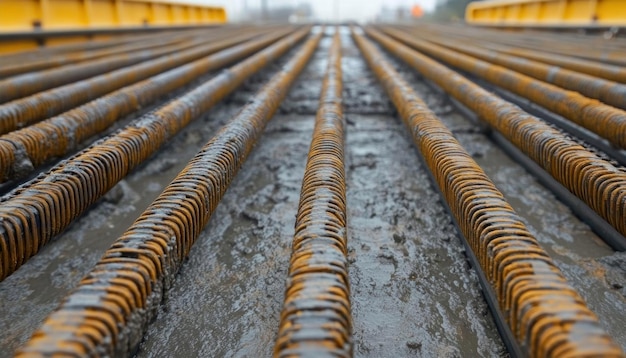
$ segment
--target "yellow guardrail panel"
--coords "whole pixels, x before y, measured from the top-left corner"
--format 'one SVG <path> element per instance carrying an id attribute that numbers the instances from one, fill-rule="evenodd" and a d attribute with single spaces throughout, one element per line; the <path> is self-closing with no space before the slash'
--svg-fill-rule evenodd
<path id="1" fill-rule="evenodd" d="M 33 20 L 42 18 L 42 9 L 38 0 L 2 0 L 0 3 L 0 23 L 4 31 L 31 29 L 33 28 Z"/>
<path id="2" fill-rule="evenodd" d="M 626 26 L 626 0 L 488 0 L 472 2 L 467 6 L 465 18 L 467 23 L 476 25 L 491 26 L 531 26 L 570 27 L 597 27 Z"/>
<path id="3" fill-rule="evenodd" d="M 207 6 L 155 0 L 0 0 L 0 32 L 21 32 L 33 30 L 75 30 L 140 26 L 154 26 L 211 24 L 225 23 L 227 19 L 225 10 L 221 7 Z"/>
<path id="4" fill-rule="evenodd" d="M 104 27 L 111 26 L 111 24 L 116 23 L 117 13 L 114 3 L 110 0 L 91 0 L 89 4 L 88 12 L 91 25 L 95 27 Z M 98 14 L 97 16 L 94 14 Z"/>

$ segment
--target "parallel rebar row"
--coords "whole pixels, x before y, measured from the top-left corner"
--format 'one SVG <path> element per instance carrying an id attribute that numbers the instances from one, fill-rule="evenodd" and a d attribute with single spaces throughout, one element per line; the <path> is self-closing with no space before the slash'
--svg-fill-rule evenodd
<path id="1" fill-rule="evenodd" d="M 598 48 L 588 47 L 583 44 L 574 42 L 567 44 L 562 44 L 557 41 L 553 41 L 546 37 L 546 40 L 539 44 L 525 43 L 519 43 L 521 47 L 549 52 L 557 54 L 585 59 L 596 62 L 612 64 L 618 66 L 626 66 L 626 52 L 624 49 Z M 501 38 L 499 43 L 507 44 L 507 39 Z M 585 46 L 583 51 L 581 51 L 581 45 Z"/>
<path id="2" fill-rule="evenodd" d="M 593 61 L 571 59 L 574 64 L 602 74 L 588 75 L 507 54 L 473 37 L 481 33 L 496 37 L 489 30 L 461 31 L 424 25 L 425 33 L 407 26 L 352 28 L 352 38 L 403 120 L 461 234 L 468 255 L 480 277 L 504 338 L 514 342 L 524 357 L 626 357 L 603 329 L 599 321 L 486 174 L 365 34 L 473 111 L 626 237 L 626 172 L 599 158 L 548 124 L 487 91 L 437 61 L 433 57 L 525 97 L 597 133 L 621 148 L 626 148 L 626 112 L 559 87 L 571 89 L 626 109 L 626 85 L 600 78 L 610 71 L 596 68 Z M 145 161 L 176 134 L 232 92 L 253 74 L 284 54 L 310 34 L 311 27 L 266 26 L 243 32 L 241 27 L 211 31 L 208 38 L 195 31 L 164 35 L 160 44 L 154 34 L 83 46 L 103 49 L 84 53 L 81 46 L 58 52 L 58 63 L 33 60 L 0 69 L 0 74 L 44 66 L 50 69 L 0 80 L 0 98 L 20 98 L 0 106 L 0 183 L 23 177 L 37 167 L 69 153 L 122 118 L 217 69 L 251 56 L 137 120 L 0 198 L 0 282 L 13 273 L 126 176 Z M 110 248 L 17 353 L 17 356 L 129 356 L 135 352 L 196 240 L 287 93 L 314 53 L 324 35 L 324 30 L 310 37 L 248 103 L 223 126 L 131 226 Z M 345 127 L 342 104 L 341 40 L 338 28 L 333 38 L 301 190 L 285 294 L 274 351 L 274 357 L 352 357 L 353 351 L 348 255 L 346 180 L 344 157 Z M 543 41 L 515 35 L 509 50 L 529 51 L 528 59 L 542 52 L 522 48 L 539 48 Z M 592 47 L 588 57 L 617 55 L 621 50 L 617 47 Z M 571 38 L 556 46 L 554 52 L 569 53 L 575 41 Z M 23 98 L 25 91 L 46 91 Z"/>
<path id="3" fill-rule="evenodd" d="M 153 112 L 145 115 L 115 134 L 96 143 L 91 147 L 72 158 L 54 167 L 46 176 L 18 189 L 5 197 L 0 206 L 0 281 L 8 276 L 34 255 L 53 237 L 62 231 L 92 204 L 184 127 L 237 88 L 243 81 L 291 48 L 311 30 L 307 28 L 295 33 L 228 69 L 191 91 Z"/>
<path id="4" fill-rule="evenodd" d="M 626 85 L 613 81 L 577 72 L 558 66 L 552 66 L 536 61 L 478 47 L 477 42 L 469 40 L 464 42 L 452 40 L 434 34 L 422 35 L 419 29 L 409 32 L 413 35 L 430 42 L 444 46 L 450 49 L 509 69 L 532 77 L 544 82 L 550 83 L 563 88 L 578 92 L 588 97 L 597 99 L 616 108 L 626 109 Z"/>
<path id="5" fill-rule="evenodd" d="M 207 44 L 156 59 L 95 76 L 85 80 L 58 87 L 0 105 L 0 134 L 7 133 L 61 113 L 112 91 L 200 58 L 250 39 L 260 34 L 248 32 L 229 37 L 226 33 L 218 41 L 210 40 Z"/>
<path id="6" fill-rule="evenodd" d="M 575 71 L 621 83 L 626 83 L 626 68 L 620 66 L 597 62 L 576 58 L 555 54 L 548 54 L 533 50 L 520 48 L 506 47 L 495 45 L 491 45 L 488 47 L 495 51 L 508 54 L 514 56 L 521 57 L 549 64 L 558 66 Z"/>
<path id="7" fill-rule="evenodd" d="M 54 44 L 16 52 L 3 54 L 0 58 L 0 65 L 8 64 L 40 62 L 41 58 L 49 58 L 53 61 L 66 56 L 78 55 L 82 53 L 86 55 L 89 53 L 126 44 L 136 43 L 162 36 L 169 33 L 169 31 L 154 32 L 134 34 L 120 33 L 113 36 L 109 35 L 102 39 L 86 39 L 81 41 L 62 44 Z M 188 31 L 182 30 L 176 33 L 183 34 Z M 190 31 L 197 31 L 197 29 L 191 29 Z"/>
<path id="8" fill-rule="evenodd" d="M 626 65 L 626 48 L 622 39 L 617 38 L 607 42 L 600 37 L 594 37 L 559 34 L 543 31 L 506 32 L 506 37 L 501 31 L 468 27 L 432 25 L 439 31 L 444 31 L 447 35 L 462 38 L 481 38 L 485 43 L 519 47 L 549 53 L 584 59 L 598 63 L 606 63 L 621 66 Z"/>
<path id="9" fill-rule="evenodd" d="M 347 264 L 346 190 L 344 160 L 344 121 L 341 101 L 342 96 L 341 45 L 340 36 L 337 29 L 330 52 L 329 59 L 307 163 L 301 190 L 299 209 L 297 213 L 288 280 L 278 336 L 274 351 L 274 357 L 314 356 L 323 357 L 352 357 L 350 290 Z"/>
<path id="10" fill-rule="evenodd" d="M 112 71 L 124 67 L 129 66 L 166 55 L 193 48 L 207 41 L 198 39 L 185 42 L 170 44 L 166 46 L 127 52 L 76 64 L 70 64 L 63 66 L 19 75 L 0 80 L 0 103 L 4 103 L 9 101 L 27 96 L 52 88 L 74 82 L 96 75 Z"/>
<path id="11" fill-rule="evenodd" d="M 267 85 L 256 95 L 255 99 L 216 134 L 130 228 L 107 250 L 102 258 L 80 284 L 46 320 L 43 325 L 17 354 L 17 356 L 60 354 L 78 356 L 120 356 L 130 354 L 139 343 L 150 320 L 155 317 L 157 309 L 183 261 L 231 182 L 294 81 L 306 64 L 320 41 L 321 33 L 306 42 L 301 49 Z"/>
<path id="12" fill-rule="evenodd" d="M 595 211 L 621 234 L 626 235 L 626 191 L 626 174 L 608 162 L 593 154 L 541 120 L 524 112 L 518 107 L 488 92 L 446 67 L 373 29 L 367 28 L 366 32 L 379 43 L 447 92 L 477 114 L 512 143 L 539 165 L 555 179 Z"/>
<path id="13" fill-rule="evenodd" d="M 588 356 L 619 357 L 623 354 L 601 327 L 596 317 L 586 306 L 579 294 L 568 284 L 560 271 L 534 238 L 502 195 L 478 165 L 456 140 L 453 135 L 384 58 L 379 50 L 361 35 L 353 31 L 353 37 L 371 68 L 381 82 L 392 100 L 432 173 L 464 236 L 496 293 L 499 305 L 512 332 L 520 345 L 528 355 L 535 357 L 571 357 Z"/>
<path id="14" fill-rule="evenodd" d="M 399 31 L 389 28 L 385 28 L 385 32 L 411 47 L 445 62 L 454 67 L 461 69 L 526 98 L 544 107 L 601 136 L 620 148 L 626 148 L 626 112 L 622 110 L 604 104 L 596 100 L 588 98 L 576 92 L 566 90 L 554 85 L 537 80 L 529 76 L 513 71 L 501 66 L 495 65 L 441 46 L 409 36 Z M 617 84 L 613 89 L 614 99 L 623 103 L 626 98 L 626 86 Z M 590 81 L 586 84 L 591 87 L 594 82 Z"/>
<path id="15" fill-rule="evenodd" d="M 5 65 L 0 62 L 0 78 L 18 75 L 24 73 L 37 71 L 86 61 L 93 60 L 115 55 L 122 53 L 160 47 L 174 44 L 189 40 L 194 36 L 201 35 L 199 31 L 195 30 L 193 31 L 185 31 L 180 33 L 166 34 L 154 34 L 140 42 L 134 41 L 131 42 L 127 41 L 115 46 L 108 47 L 91 51 L 82 51 L 66 53 L 54 56 L 53 55 L 28 61 L 29 60 L 14 61 Z M 211 35 L 219 31 L 215 30 L 208 33 Z M 204 30 L 205 35 L 207 30 Z"/>
<path id="16" fill-rule="evenodd" d="M 280 30 L 254 40 L 239 44 L 211 55 L 162 73 L 121 89 L 57 116 L 16 131 L 0 136 L 0 183 L 7 180 L 18 179 L 53 158 L 62 156 L 69 153 L 86 140 L 104 130 L 123 117 L 151 103 L 170 92 L 196 79 L 201 75 L 222 67 L 269 45 L 286 34 L 291 30 Z"/>

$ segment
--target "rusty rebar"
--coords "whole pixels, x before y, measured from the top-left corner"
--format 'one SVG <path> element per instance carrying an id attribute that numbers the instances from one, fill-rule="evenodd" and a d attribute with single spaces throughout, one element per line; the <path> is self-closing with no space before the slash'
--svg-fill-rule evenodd
<path id="1" fill-rule="evenodd" d="M 401 32 L 385 27 L 385 32 L 406 44 L 428 55 L 443 61 L 452 66 L 468 72 L 498 86 L 524 97 L 544 107 L 601 136 L 620 148 L 626 148 L 626 112 L 622 110 L 602 103 L 596 100 L 588 98 L 576 92 L 566 90 L 554 85 L 537 80 L 529 76 L 513 71 L 501 66 L 495 65 L 444 47 L 408 36 Z M 620 88 L 614 91 L 614 100 L 625 97 L 626 93 L 625 87 L 620 85 Z"/>
<path id="2" fill-rule="evenodd" d="M 110 92 L 170 69 L 203 57 L 258 36 L 260 33 L 245 33 L 240 35 L 199 46 L 177 53 L 161 57 L 157 59 L 122 68 L 84 80 L 41 92 L 0 105 L 0 135 L 17 129 L 22 128 L 70 109 Z"/>
<path id="3" fill-rule="evenodd" d="M 0 136 L 0 183 L 9 180 L 19 179 L 51 159 L 65 155 L 76 149 L 81 143 L 104 130 L 123 117 L 151 103 L 166 94 L 192 81 L 201 75 L 224 66 L 269 45 L 292 30 L 284 29 L 229 48 L 123 88 L 62 114 L 10 133 Z"/>
<path id="4" fill-rule="evenodd" d="M 539 80 L 570 90 L 578 92 L 586 97 L 597 99 L 616 108 L 626 109 L 626 85 L 613 81 L 570 70 L 556 66 L 546 64 L 536 61 L 478 47 L 474 41 L 457 41 L 434 35 L 421 36 L 419 31 L 412 31 L 411 34 L 429 42 L 444 46 L 451 50 L 463 53 L 470 56 L 532 77 Z M 623 73 L 626 74 L 626 68 Z"/>
<path id="5" fill-rule="evenodd" d="M 184 34 L 184 36 L 175 36 L 169 34 L 155 39 L 143 41 L 139 43 L 124 43 L 116 46 L 90 51 L 84 51 L 76 52 L 54 56 L 49 56 L 29 61 L 24 60 L 11 62 L 4 62 L 0 63 L 0 78 L 4 78 L 19 75 L 30 72 L 40 71 L 52 68 L 94 60 L 129 52 L 157 48 L 181 43 L 190 40 L 193 34 Z"/>
<path id="6" fill-rule="evenodd" d="M 3 103 L 49 89 L 61 86 L 70 83 L 132 65 L 196 47 L 207 41 L 197 39 L 193 41 L 171 43 L 164 46 L 145 48 L 135 46 L 125 52 L 105 57 L 43 70 L 14 76 L 0 80 L 0 103 Z"/>
<path id="7" fill-rule="evenodd" d="M 622 66 L 614 65 L 578 58 L 555 54 L 546 53 L 534 50 L 490 44 L 489 48 L 494 51 L 511 55 L 525 58 L 565 68 L 575 71 L 621 83 L 626 83 L 626 69 Z"/>
<path id="8" fill-rule="evenodd" d="M 518 107 L 486 91 L 464 77 L 437 62 L 373 29 L 367 28 L 365 32 L 424 76 L 440 86 L 448 93 L 473 111 L 550 174 L 555 179 L 595 211 L 621 234 L 626 236 L 626 173 L 587 150 L 541 120 L 523 111 Z"/>
<path id="9" fill-rule="evenodd" d="M 547 52 L 546 50 L 553 46 L 559 39 L 551 39 L 550 43 L 543 46 L 541 50 L 520 47 L 509 43 L 496 43 L 483 36 L 469 32 L 451 27 L 443 28 L 428 26 L 419 26 L 419 31 L 437 35 L 443 35 L 448 39 L 455 39 L 460 42 L 465 43 L 468 41 L 483 48 L 519 57 L 523 57 L 536 61 L 558 66 L 589 75 L 604 78 L 615 82 L 626 83 L 626 69 L 622 66 L 570 56 Z M 578 46 L 586 51 L 589 47 L 587 43 L 578 43 Z M 416 28 L 412 27 L 403 27 L 401 28 L 412 32 Z M 603 40 L 603 47 L 607 46 L 611 43 Z M 548 33 L 541 33 L 542 37 L 548 35 Z"/>
<path id="10" fill-rule="evenodd" d="M 341 102 L 342 96 L 341 47 L 340 35 L 337 28 L 329 56 L 329 61 L 323 86 L 301 191 L 299 207 L 296 220 L 285 298 L 274 353 L 275 357 L 313 356 L 338 357 L 352 357 L 351 312 L 347 254 L 346 194 L 344 154 L 344 120 Z"/>
<path id="11" fill-rule="evenodd" d="M 305 43 L 299 52 L 268 83 L 249 104 L 213 137 L 133 224 L 105 253 L 96 265 L 82 280 L 73 293 L 66 297 L 59 308 L 49 316 L 26 344 L 17 352 L 17 357 L 59 354 L 81 356 L 120 356 L 130 354 L 140 342 L 144 332 L 173 281 L 176 273 L 228 187 L 292 84 L 315 50 L 321 37 L 321 32 Z"/>
<path id="12" fill-rule="evenodd" d="M 454 36 L 460 38 L 480 38 L 484 41 L 494 44 L 509 46 L 513 46 L 554 54 L 575 58 L 585 59 L 600 63 L 622 66 L 626 65 L 626 52 L 624 47 L 618 45 L 612 46 L 610 41 L 606 41 L 600 38 L 583 37 L 574 38 L 572 37 L 545 31 L 530 33 L 503 32 L 498 30 L 482 29 L 464 26 L 460 27 L 456 26 L 446 26 L 429 24 L 429 27 L 434 28 L 438 31 L 445 32 L 447 36 Z M 619 38 L 612 40 L 619 41 Z M 600 39 L 600 43 L 596 40 Z"/>
<path id="13" fill-rule="evenodd" d="M 95 40 L 87 39 L 82 41 L 65 44 L 37 47 L 37 48 L 4 54 L 0 59 L 0 64 L 14 63 L 22 61 L 26 63 L 39 60 L 43 57 L 55 58 L 57 56 L 61 56 L 75 54 L 109 48 L 120 45 L 127 44 L 138 41 L 142 41 L 151 37 L 160 35 L 163 33 L 150 33 L 146 34 L 123 34 L 117 35 L 112 38 Z"/>
<path id="14" fill-rule="evenodd" d="M 50 239 L 64 230 L 73 221 L 131 171 L 149 157 L 175 134 L 234 90 L 246 79 L 283 54 L 305 36 L 311 30 L 307 28 L 296 32 L 226 70 L 199 86 L 153 112 L 146 114 L 117 133 L 102 140 L 80 153 L 54 167 L 47 175 L 17 189 L 0 202 L 0 280 L 4 279 L 40 250 Z"/>
<path id="15" fill-rule="evenodd" d="M 497 295 L 499 305 L 512 332 L 520 345 L 529 356 L 538 357 L 590 356 L 621 357 L 623 353 L 602 328 L 596 317 L 586 306 L 580 295 L 569 285 L 561 272 L 526 227 L 503 196 L 479 166 L 458 142 L 450 131 L 415 93 L 411 87 L 385 59 L 380 51 L 361 35 L 353 31 L 353 37 L 370 67 L 382 84 L 394 104 L 433 175 L 461 230 Z"/>

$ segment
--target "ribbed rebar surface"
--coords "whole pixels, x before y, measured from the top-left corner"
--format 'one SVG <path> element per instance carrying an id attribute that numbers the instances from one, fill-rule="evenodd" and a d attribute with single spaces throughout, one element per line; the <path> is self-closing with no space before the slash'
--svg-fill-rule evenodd
<path id="1" fill-rule="evenodd" d="M 47 320 L 16 356 L 43 355 L 61 352 L 66 355 L 89 356 L 100 355 L 117 356 L 130 354 L 139 343 L 145 330 L 184 259 L 234 177 L 297 76 L 311 57 L 321 38 L 320 33 L 307 41 L 300 50 L 268 84 L 256 95 L 254 100 L 215 135 L 129 229 L 109 248 L 101 259 L 75 290 Z"/>
<path id="2" fill-rule="evenodd" d="M 330 51 L 327 70 L 324 80 L 316 122 L 301 190 L 301 197 L 296 221 L 287 287 L 278 336 L 275 347 L 275 357 L 316 356 L 348 357 L 352 355 L 349 277 L 347 271 L 347 236 L 344 149 L 344 133 L 345 121 L 343 117 L 342 102 L 341 40 L 337 30 Z"/>
<path id="3" fill-rule="evenodd" d="M 46 177 L 30 184 L 7 196 L 0 207 L 0 235 L 1 255 L 0 279 L 4 279 L 40 250 L 50 239 L 61 232 L 76 218 L 130 172 L 152 154 L 170 138 L 236 88 L 247 78 L 286 51 L 307 34 L 308 28 L 297 32 L 219 74 L 207 82 L 155 111 L 144 116 L 122 130 L 99 142 L 72 158 L 54 167 Z"/>
<path id="4" fill-rule="evenodd" d="M 511 330 L 528 355 L 536 357 L 589 356 L 621 356 L 621 351 L 601 327 L 596 317 L 586 306 L 583 300 L 567 282 L 559 270 L 526 227 L 496 187 L 448 130 L 371 43 L 360 35 L 353 33 L 354 38 L 370 66 L 382 83 L 412 135 L 415 143 L 434 176 L 465 237 L 496 292 L 500 307 Z"/>
<path id="5" fill-rule="evenodd" d="M 160 335 L 149 333 L 170 324 L 167 317 L 178 315 L 222 355 L 271 355 L 278 357 L 320 357 L 505 354 L 536 357 L 623 357 L 626 337 L 619 329 L 624 307 L 624 253 L 616 252 L 626 247 L 626 169 L 620 166 L 626 156 L 626 40 L 547 32 L 510 32 L 426 23 L 334 28 L 332 40 L 324 27 L 292 24 L 244 24 L 130 35 L 124 32 L 105 40 L 91 40 L 4 55 L 0 59 L 0 194 L 0 317 L 0 343 L 19 356 L 129 356 L 142 351 L 152 334 L 177 355 L 189 355 L 195 349 L 180 349 L 169 337 L 176 324 Z M 181 273 L 187 292 L 211 296 L 195 311 L 185 302 L 169 305 L 168 294 L 178 291 L 175 282 L 191 251 L 230 185 L 280 106 L 281 122 L 273 123 L 253 156 L 259 155 L 234 196 L 228 217 L 215 215 L 225 232 L 213 233 L 195 271 Z M 501 187 L 502 177 L 515 185 L 521 165 L 566 204 L 581 218 L 575 220 L 563 204 L 551 203 L 558 213 L 546 212 L 531 192 Z M 105 211 L 113 206 L 123 212 L 125 223 L 101 242 L 98 234 L 86 239 L 85 224 L 99 227 L 119 218 Z M 210 324 L 231 335 L 235 324 L 247 337 L 238 337 L 246 348 L 238 350 L 202 329 L 216 317 Z M 137 174 L 146 189 L 132 201 L 115 201 L 115 190 L 126 186 Z M 85 258 L 58 247 L 69 244 L 97 256 Z M 256 269 L 254 292 L 243 282 Z M 64 230 L 84 235 L 68 244 Z M 259 307 L 240 305 L 250 294 Z M 155 163 L 165 154 L 175 158 L 174 163 Z M 229 303 L 234 312 L 211 315 Z M 172 168 L 169 177 L 149 165 Z M 23 270 L 41 272 L 34 283 Z M 260 242 L 258 232 L 273 240 L 270 246 Z M 517 161 L 505 162 L 498 146 Z M 471 145 L 494 147 L 487 155 Z M 276 153 L 261 153 L 264 145 L 274 146 Z M 262 328 L 249 326 L 252 320 L 263 320 Z M 448 97 L 457 111 L 449 116 Z M 201 319 L 189 316 L 204 309 Z M 256 347 L 251 338 L 263 336 Z M 249 214 L 250 205 L 262 208 Z"/>
<path id="6" fill-rule="evenodd" d="M 379 42 L 391 52 L 398 56 L 425 76 L 439 85 L 469 108 L 475 112 L 549 173 L 559 182 L 582 200 L 624 236 L 626 233 L 626 173 L 584 148 L 541 120 L 523 111 L 518 107 L 486 91 L 452 70 L 388 37 L 373 29 L 367 29 L 367 33 Z"/>

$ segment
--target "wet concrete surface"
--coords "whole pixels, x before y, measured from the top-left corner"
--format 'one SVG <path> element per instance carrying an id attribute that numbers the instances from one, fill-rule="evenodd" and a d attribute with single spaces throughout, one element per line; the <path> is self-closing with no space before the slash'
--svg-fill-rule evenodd
<path id="1" fill-rule="evenodd" d="M 352 292 L 356 356 L 389 357 L 417 354 L 428 356 L 459 357 L 466 354 L 474 356 L 497 356 L 503 354 L 503 348 L 486 304 L 482 298 L 476 277 L 469 267 L 454 228 L 413 149 L 413 145 L 403 133 L 404 129 L 396 118 L 365 116 L 353 116 L 354 126 L 348 129 L 347 143 L 349 160 L 348 191 L 350 246 L 350 273 Z"/>
<path id="2" fill-rule="evenodd" d="M 482 356 L 489 357 L 506 355 L 505 351 L 479 287 L 477 278 L 469 267 L 455 229 L 426 174 L 408 132 L 396 115 L 391 104 L 351 40 L 344 38 L 344 60 L 345 102 L 348 123 L 347 136 L 348 191 L 350 267 L 354 324 L 355 356 L 374 357 L 421 356 L 440 357 Z"/>
<path id="3" fill-rule="evenodd" d="M 521 217 L 524 223 L 561 270 L 569 282 L 584 298 L 588 306 L 599 318 L 601 325 L 622 348 L 626 349 L 626 308 L 626 254 L 612 251 L 585 223 L 581 221 L 547 189 L 537 182 L 535 178 L 509 157 L 495 144 L 488 139 L 485 132 L 486 124 L 478 122 L 475 118 L 471 120 L 457 112 L 448 97 L 435 90 L 414 86 L 417 91 L 435 111 L 446 126 L 451 130 L 460 143 L 473 157 L 498 188 Z M 422 77 L 407 66 L 396 62 L 399 69 L 410 83 L 424 83 Z"/>
<path id="4" fill-rule="evenodd" d="M 503 348 L 473 274 L 466 263 L 460 243 L 454 240 L 454 230 L 440 205 L 429 205 L 438 199 L 420 168 L 409 141 L 403 138 L 399 121 L 392 116 L 378 114 L 391 108 L 373 78 L 366 70 L 351 42 L 346 37 L 344 71 L 346 94 L 345 102 L 349 125 L 347 132 L 350 272 L 353 304 L 356 356 L 385 357 L 410 355 L 459 356 L 465 351 L 484 356 L 502 355 Z M 272 120 L 260 142 L 236 178 L 190 256 L 157 319 L 151 326 L 137 356 L 153 357 L 176 353 L 204 356 L 270 356 L 278 325 L 301 182 L 317 104 L 328 44 L 327 38 L 280 111 L 299 114 L 281 114 Z M 351 108 L 361 108 L 372 107 L 373 114 L 352 113 Z M 415 223 L 414 214 L 422 215 L 423 221 Z M 421 206 L 431 206 L 421 214 L 417 208 Z"/>
<path id="5" fill-rule="evenodd" d="M 467 263 L 461 242 L 428 177 L 408 133 L 346 32 L 343 35 L 344 104 L 347 122 L 346 153 L 349 253 L 355 357 L 426 356 L 430 357 L 507 356 L 479 287 L 476 275 Z M 139 349 L 137 357 L 227 356 L 252 357 L 271 355 L 279 321 L 301 183 L 330 42 L 327 36 L 268 127 L 197 241 Z M 0 347 L 0 357 L 10 356 L 109 247 L 175 176 L 204 143 L 279 69 L 283 59 L 248 81 L 246 85 L 170 141 L 158 154 L 127 178 L 64 233 L 0 285 Z M 515 208 L 617 342 L 625 347 L 625 256 L 614 253 L 531 176 L 487 140 L 480 127 L 455 112 L 445 96 L 431 89 L 411 70 L 398 64 L 399 70 L 477 160 Z"/>
<path id="6" fill-rule="evenodd" d="M 452 110 L 446 114 L 439 114 L 442 120 L 452 131 L 463 147 L 469 152 L 506 198 L 511 205 L 520 215 L 524 223 L 561 270 L 569 282 L 582 296 L 591 310 L 598 315 L 601 325 L 622 348 L 626 350 L 626 311 L 626 255 L 615 252 L 583 222 L 578 219 L 567 206 L 562 203 L 547 189 L 540 184 L 532 175 L 510 158 L 495 144 L 486 138 L 485 123 L 476 123 Z M 453 107 L 443 96 L 430 97 L 444 106 Z M 408 77 L 418 82 L 422 79 L 413 73 L 407 73 Z M 411 69 L 401 66 L 406 72 Z"/>
<path id="7" fill-rule="evenodd" d="M 278 327 L 289 262 L 291 239 L 293 235 L 302 177 L 304 173 L 326 61 L 327 52 L 331 39 L 326 37 L 311 61 L 292 88 L 276 116 L 270 122 L 254 150 L 236 177 L 192 251 L 155 322 L 151 325 L 137 357 L 167 356 L 175 352 L 181 356 L 242 357 L 257 357 L 270 356 Z"/>
<path id="8" fill-rule="evenodd" d="M 54 239 L 17 271 L 0 283 L 0 348 L 0 357 L 10 357 L 20 345 L 24 343 L 47 316 L 95 264 L 112 242 L 121 235 L 184 167 L 187 163 L 226 121 L 239 111 L 251 97 L 281 66 L 290 54 L 284 57 L 247 81 L 241 88 L 178 134 L 157 153 L 122 181 L 84 215 L 78 219 L 63 233 Z M 109 129 L 108 134 L 131 120 L 163 104 L 163 102 L 137 112 Z M 211 74 L 201 77 L 176 93 L 181 94 L 210 78 Z M 175 97 L 169 94 L 165 100 Z"/>

